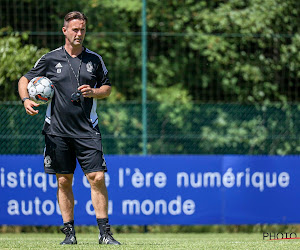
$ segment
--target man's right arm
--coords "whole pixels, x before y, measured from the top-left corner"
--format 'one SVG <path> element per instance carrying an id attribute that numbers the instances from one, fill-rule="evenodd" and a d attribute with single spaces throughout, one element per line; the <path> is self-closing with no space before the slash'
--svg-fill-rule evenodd
<path id="1" fill-rule="evenodd" d="M 29 81 L 26 77 L 22 76 L 19 81 L 18 85 L 18 89 L 21 100 L 23 100 L 23 98 L 29 98 L 29 94 L 28 93 L 27 88 Z M 26 99 L 23 103 L 27 114 L 31 115 L 32 116 L 37 115 L 39 111 L 34 109 L 33 107 L 37 107 L 40 105 L 29 99 Z"/>

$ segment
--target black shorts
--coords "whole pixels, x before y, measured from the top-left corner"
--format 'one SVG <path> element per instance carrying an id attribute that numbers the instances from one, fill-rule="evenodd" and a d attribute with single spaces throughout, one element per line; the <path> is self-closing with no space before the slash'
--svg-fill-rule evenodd
<path id="1" fill-rule="evenodd" d="M 103 154 L 101 138 L 71 138 L 56 136 L 49 135 L 45 134 L 45 144 L 46 144 L 44 152 L 44 165 L 45 173 L 52 174 L 73 174 L 75 170 L 76 166 L 76 159 L 77 159 L 84 173 L 85 174 L 93 172 L 103 171 L 107 171 L 106 163 Z"/>

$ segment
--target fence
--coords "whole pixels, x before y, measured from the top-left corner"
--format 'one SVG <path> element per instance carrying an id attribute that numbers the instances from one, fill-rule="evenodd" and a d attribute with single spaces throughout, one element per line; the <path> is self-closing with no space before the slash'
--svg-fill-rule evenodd
<path id="1" fill-rule="evenodd" d="M 179 104 L 154 103 L 148 102 L 147 106 L 148 112 L 148 139 L 147 148 L 149 154 L 243 154 L 250 155 L 269 154 L 274 155 L 299 154 L 300 130 L 300 105 L 275 105 L 266 107 L 251 105 L 227 104 L 210 104 L 188 103 L 187 105 Z M 132 102 L 118 103 L 111 103 L 103 102 L 98 105 L 99 124 L 102 135 L 105 154 L 142 154 L 143 147 L 142 140 L 142 125 L 141 104 Z M 22 105 L 18 103 L 0 103 L 0 154 L 43 154 L 44 139 L 41 133 L 46 106 L 39 107 L 41 113 L 33 117 L 27 115 Z"/>
<path id="2" fill-rule="evenodd" d="M 148 42 L 147 73 L 147 154 L 298 154 L 300 150 L 299 145 L 299 73 L 298 47 L 300 43 L 300 34 L 213 34 L 209 34 L 190 31 L 168 32 L 167 28 L 162 29 L 155 27 L 150 23 L 147 35 Z M 143 150 L 143 132 L 141 84 L 142 54 L 141 26 L 129 23 L 121 29 L 113 19 L 115 13 L 106 14 L 105 10 L 96 5 L 96 1 L 92 1 L 96 8 L 89 13 L 88 33 L 84 45 L 100 53 L 103 57 L 114 89 L 112 95 L 107 102 L 101 102 L 99 109 L 100 127 L 102 134 L 106 154 L 141 154 Z M 10 32 L 27 32 L 29 38 L 22 44 L 33 44 L 40 48 L 54 49 L 63 44 L 64 39 L 60 31 L 64 14 L 68 11 L 76 9 L 86 9 L 83 1 L 71 1 L 67 6 L 64 1 L 50 0 L 11 1 L 1 0 L 0 13 L 0 26 L 3 33 L 0 39 L 7 37 Z M 43 150 L 43 138 L 40 133 L 44 116 L 28 117 L 20 104 L 2 102 L 0 106 L 0 154 L 40 154 Z M 13 79 L 4 75 L 0 80 L 0 85 L 8 82 L 15 87 L 18 77 Z M 5 98 L 5 93 L 16 92 L 14 101 L 18 99 L 16 89 L 11 88 L 5 90 L 2 100 L 12 101 Z M 171 27 L 169 23 L 161 21 L 160 27 Z M 41 107 L 41 114 L 45 112 L 45 107 Z M 120 16 L 123 21 L 127 18 Z"/>
<path id="3" fill-rule="evenodd" d="M 261 33 L 257 34 L 223 33 L 219 34 L 195 32 L 187 30 L 176 32 L 160 27 L 172 27 L 170 22 L 162 21 L 159 27 L 153 27 L 148 29 L 147 38 L 148 99 L 152 101 L 159 101 L 155 90 L 162 88 L 168 88 L 175 91 L 185 90 L 192 100 L 204 102 L 227 102 L 250 103 L 267 101 L 276 102 L 285 100 L 289 102 L 298 102 L 300 98 L 299 93 L 299 63 L 297 51 L 300 38 L 299 34 L 283 34 Z M 110 78 L 121 97 L 127 100 L 141 100 L 141 84 L 142 52 L 141 25 L 137 26 L 129 21 L 121 27 L 113 19 L 115 14 L 107 15 L 104 9 L 98 6 L 95 1 L 90 1 L 97 6 L 88 13 L 90 17 L 85 44 L 88 48 L 94 50 L 102 55 L 110 73 Z M 1 0 L 0 15 L 0 25 L 3 31 L 28 32 L 29 39 L 23 43 L 35 44 L 40 48 L 54 49 L 63 44 L 64 40 L 61 30 L 64 15 L 68 10 L 79 9 L 88 10 L 84 1 L 71 1 L 67 6 L 63 1 L 49 0 L 13 1 Z M 154 20 L 148 17 L 149 27 Z M 128 19 L 121 16 L 123 22 Z"/>

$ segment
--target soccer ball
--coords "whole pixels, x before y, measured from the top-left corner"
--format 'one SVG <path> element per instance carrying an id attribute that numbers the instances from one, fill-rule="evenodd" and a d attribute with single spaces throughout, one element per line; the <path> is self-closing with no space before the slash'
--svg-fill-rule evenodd
<path id="1" fill-rule="evenodd" d="M 34 101 L 39 104 L 45 104 L 49 102 L 53 96 L 54 94 L 54 88 L 53 84 L 48 78 L 43 76 L 44 77 L 39 76 L 41 77 L 36 77 L 31 80 L 28 85 L 27 88 L 29 95 L 30 99 Z"/>

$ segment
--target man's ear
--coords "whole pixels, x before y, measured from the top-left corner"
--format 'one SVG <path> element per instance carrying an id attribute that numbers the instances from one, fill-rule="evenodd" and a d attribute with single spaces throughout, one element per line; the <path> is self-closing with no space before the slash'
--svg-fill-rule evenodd
<path id="1" fill-rule="evenodd" d="M 66 29 L 66 27 L 62 27 L 62 31 L 65 35 Z"/>

